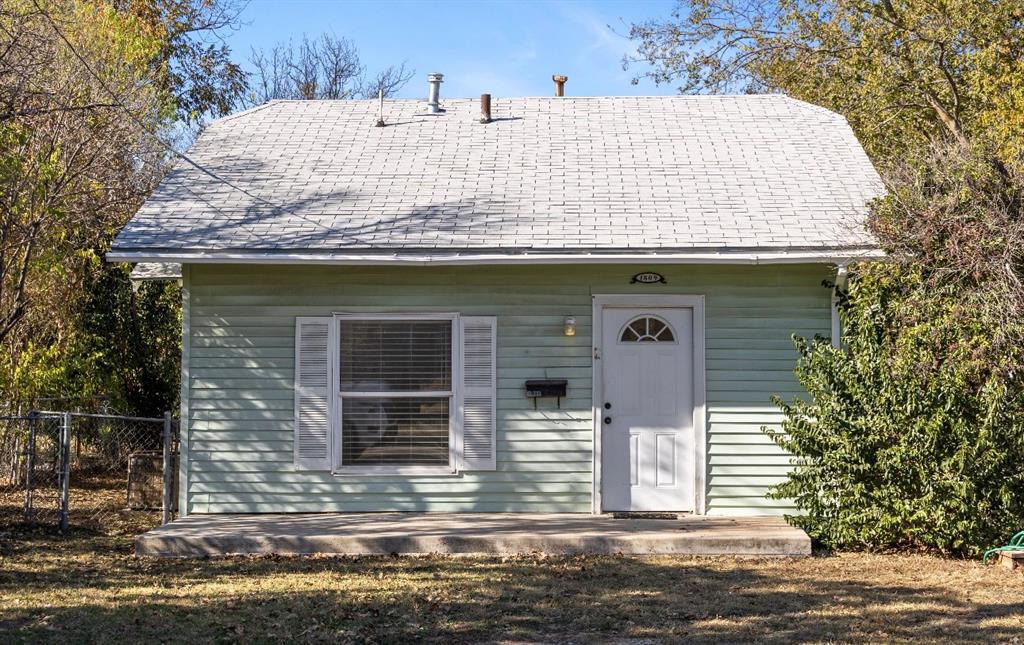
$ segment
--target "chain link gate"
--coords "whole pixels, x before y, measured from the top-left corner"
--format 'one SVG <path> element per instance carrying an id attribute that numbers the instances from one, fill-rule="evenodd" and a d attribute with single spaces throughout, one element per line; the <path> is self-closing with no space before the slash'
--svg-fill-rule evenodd
<path id="1" fill-rule="evenodd" d="M 178 424 L 168 413 L 162 418 L 59 412 L 34 412 L 28 415 L 0 417 L 0 527 L 16 524 L 82 528 L 104 533 L 132 533 L 145 531 L 153 525 L 170 521 L 176 512 Z"/>
<path id="2" fill-rule="evenodd" d="M 18 523 L 59 525 L 63 506 L 62 494 L 65 469 L 63 446 L 63 418 L 59 415 L 34 413 L 26 416 L 0 416 L 0 526 L 6 527 Z"/>

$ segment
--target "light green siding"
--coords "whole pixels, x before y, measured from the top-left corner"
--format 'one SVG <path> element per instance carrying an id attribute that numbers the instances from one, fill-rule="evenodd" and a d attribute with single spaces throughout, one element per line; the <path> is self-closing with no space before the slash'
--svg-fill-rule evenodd
<path id="1" fill-rule="evenodd" d="M 796 354 L 789 335 L 827 335 L 830 327 L 830 292 L 820 284 L 830 274 L 827 266 L 671 266 L 389 267 L 309 267 L 193 265 L 187 269 L 186 356 L 183 412 L 187 427 L 186 487 L 189 512 L 297 512 L 393 510 L 590 512 L 592 496 L 591 341 L 591 294 L 702 294 L 706 296 L 706 380 L 708 416 L 708 513 L 724 514 L 778 513 L 789 506 L 763 497 L 767 486 L 782 480 L 789 461 L 761 432 L 760 426 L 777 424 L 780 415 L 768 398 L 774 393 L 790 398 L 801 391 L 793 376 Z M 300 315 L 328 315 L 336 311 L 399 312 L 457 312 L 498 317 L 498 471 L 451 476 L 344 476 L 294 471 L 292 450 L 294 319 Z M 524 395 L 524 379 L 567 377 L 569 393 L 558 408 L 554 400 L 541 400 L 538 410 Z M 653 269 L 665 275 L 668 285 L 629 285 L 631 275 Z M 570 315 L 577 319 L 577 336 L 562 335 L 563 319 Z"/>

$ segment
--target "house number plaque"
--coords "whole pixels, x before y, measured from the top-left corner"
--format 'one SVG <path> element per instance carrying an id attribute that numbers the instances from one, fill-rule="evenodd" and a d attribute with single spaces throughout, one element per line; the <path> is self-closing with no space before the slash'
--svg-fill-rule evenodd
<path id="1" fill-rule="evenodd" d="M 654 284 L 656 283 L 667 284 L 666 280 L 660 273 L 652 272 L 642 272 L 634 275 L 630 281 L 631 284 Z"/>

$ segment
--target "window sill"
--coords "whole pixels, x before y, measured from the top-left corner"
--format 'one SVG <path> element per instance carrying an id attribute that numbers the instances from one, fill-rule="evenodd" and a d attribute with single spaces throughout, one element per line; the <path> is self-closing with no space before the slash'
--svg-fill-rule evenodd
<path id="1" fill-rule="evenodd" d="M 376 467 L 372 466 L 362 467 L 349 466 L 332 471 L 332 475 L 338 477 L 359 477 L 382 476 L 440 476 L 457 477 L 460 473 L 449 467 L 414 466 L 406 467 L 390 467 L 386 466 Z"/>

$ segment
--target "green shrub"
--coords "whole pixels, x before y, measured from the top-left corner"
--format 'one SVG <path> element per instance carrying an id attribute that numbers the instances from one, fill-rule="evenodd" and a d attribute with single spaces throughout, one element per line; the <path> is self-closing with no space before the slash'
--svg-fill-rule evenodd
<path id="1" fill-rule="evenodd" d="M 99 412 L 105 410 L 148 416 L 158 416 L 177 407 L 181 348 L 180 287 L 174 282 L 149 282 L 134 288 L 129 279 L 130 265 L 96 263 L 83 272 L 78 296 L 64 304 L 66 319 L 48 328 L 41 326 L 33 331 L 33 335 L 16 344 L 9 339 L 0 356 L 0 392 L 9 412 L 37 408 Z"/>
<path id="2" fill-rule="evenodd" d="M 794 499 L 801 513 L 790 520 L 826 546 L 848 548 L 929 548 L 951 553 L 973 554 L 1024 527 L 1024 393 L 1022 348 L 1005 335 L 1001 318 L 963 296 L 958 287 L 938 288 L 901 263 L 862 266 L 853 276 L 841 305 L 844 347 L 839 350 L 823 339 L 795 339 L 801 355 L 796 373 L 809 397 L 789 403 L 776 399 L 786 416 L 781 433 L 765 429 L 780 447 L 795 455 L 797 465 L 788 480 L 772 490 L 773 497 Z"/>

